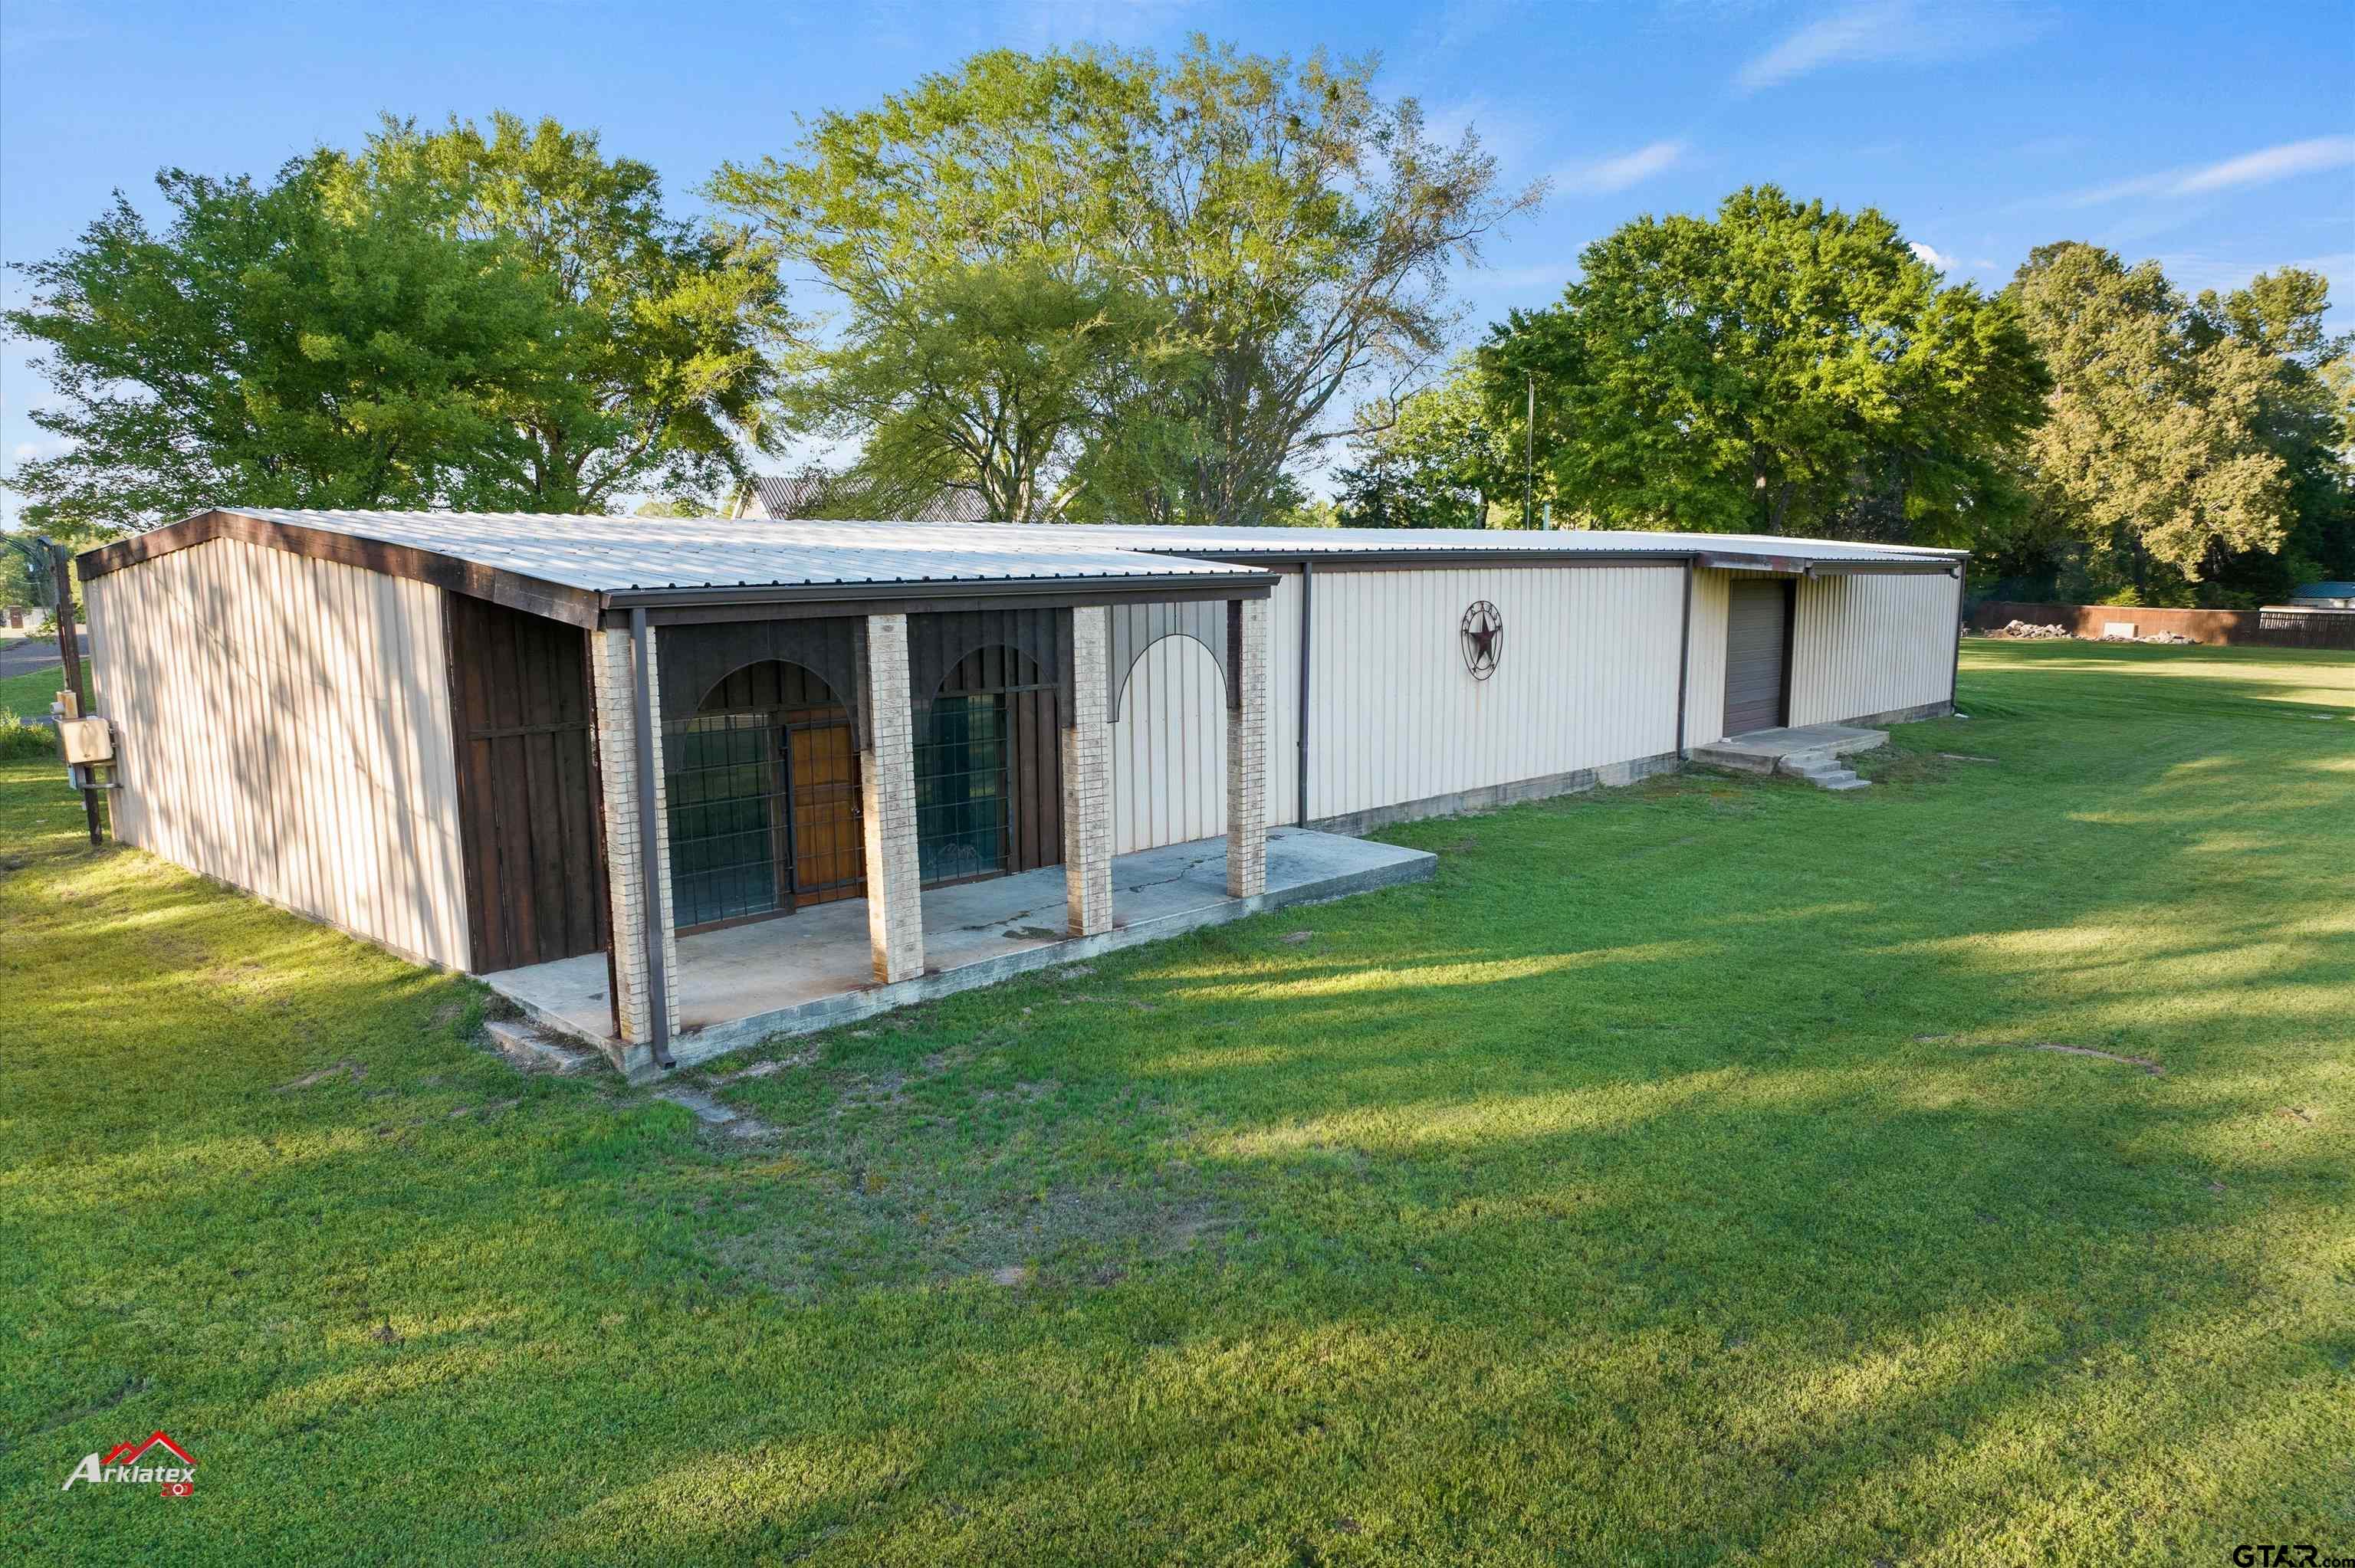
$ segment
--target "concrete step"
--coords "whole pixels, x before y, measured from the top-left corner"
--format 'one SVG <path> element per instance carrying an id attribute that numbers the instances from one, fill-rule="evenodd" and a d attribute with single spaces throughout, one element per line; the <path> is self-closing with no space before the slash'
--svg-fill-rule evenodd
<path id="1" fill-rule="evenodd" d="M 1775 771 L 1785 776 L 1802 779 L 1820 789 L 1841 791 L 1869 787 L 1869 781 L 1861 779 L 1831 753 L 1817 751 L 1794 754 L 1780 759 Z"/>
<path id="2" fill-rule="evenodd" d="M 552 1071 L 564 1075 L 603 1065 L 601 1056 L 552 1039 L 529 1023 L 494 1019 L 483 1026 L 492 1044 L 517 1066 L 528 1071 Z"/>

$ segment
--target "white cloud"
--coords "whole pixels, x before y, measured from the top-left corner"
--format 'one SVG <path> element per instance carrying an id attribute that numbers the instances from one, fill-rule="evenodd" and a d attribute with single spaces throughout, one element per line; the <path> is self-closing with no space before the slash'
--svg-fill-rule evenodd
<path id="1" fill-rule="evenodd" d="M 1963 264 L 1956 257 L 1937 250 L 1928 244 L 1918 241 L 1911 241 L 1908 248 L 1915 257 L 1927 265 L 1942 272 L 1954 271 L 1961 269 Z"/>
<path id="2" fill-rule="evenodd" d="M 1782 85 L 1828 67 L 1850 64 L 1932 61 L 1987 53 L 2021 39 L 2041 29 L 2008 7 L 1924 5 L 1918 0 L 1864 0 L 1806 25 L 1744 64 L 1735 76 L 1735 86 L 1747 93 Z"/>
<path id="3" fill-rule="evenodd" d="M 2340 135 L 2316 138 L 2276 145 L 2206 165 L 2139 177 L 2083 191 L 2067 198 L 2067 206 L 2086 207 L 2136 196 L 2202 195 L 2355 165 L 2355 136 Z"/>
<path id="4" fill-rule="evenodd" d="M 1555 175 L 1557 187 L 1566 192 L 1583 194 L 1611 194 L 1623 191 L 1673 168 L 1685 160 L 1689 143 L 1679 139 L 1657 141 L 1629 153 L 1565 168 Z"/>
<path id="5" fill-rule="evenodd" d="M 2265 183 L 2299 175 L 2355 164 L 2355 136 L 2332 136 L 2279 145 L 2207 166 L 2183 178 L 2175 188 L 2179 194 L 2191 194 Z"/>
<path id="6" fill-rule="evenodd" d="M 2224 292 L 2246 286 L 2258 273 L 2294 269 L 2318 272 L 2335 281 L 2355 276 L 2355 252 L 2340 252 L 2265 260 L 2195 251 L 2163 253 L 2153 257 L 2174 284 L 2190 294 L 2211 289 Z M 2333 318 L 2344 313 L 2332 312 Z"/>

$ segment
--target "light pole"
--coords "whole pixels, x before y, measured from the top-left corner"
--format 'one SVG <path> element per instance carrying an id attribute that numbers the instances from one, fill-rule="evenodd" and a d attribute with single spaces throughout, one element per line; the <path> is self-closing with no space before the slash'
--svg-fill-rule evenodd
<path id="1" fill-rule="evenodd" d="M 1527 415 L 1525 426 L 1525 466 L 1524 529 L 1535 527 L 1533 500 L 1534 440 L 1534 368 L 1524 371 L 1527 381 Z"/>

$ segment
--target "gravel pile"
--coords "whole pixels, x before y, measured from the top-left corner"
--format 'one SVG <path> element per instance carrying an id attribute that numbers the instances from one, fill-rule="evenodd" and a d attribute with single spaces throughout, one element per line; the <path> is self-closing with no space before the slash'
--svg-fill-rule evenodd
<path id="1" fill-rule="evenodd" d="M 2033 624 L 2015 620 L 2005 626 L 1989 631 L 1987 635 L 2003 638 L 2030 639 L 2070 639 L 2073 634 L 2062 626 Z"/>

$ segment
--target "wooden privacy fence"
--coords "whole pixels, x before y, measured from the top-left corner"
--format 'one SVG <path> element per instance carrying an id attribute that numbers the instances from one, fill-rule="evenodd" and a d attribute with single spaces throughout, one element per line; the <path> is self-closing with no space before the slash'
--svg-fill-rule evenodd
<path id="1" fill-rule="evenodd" d="M 2243 645 L 2355 650 L 2355 612 L 2297 609 L 2250 610 L 2190 609 L 1986 600 L 1972 608 L 1969 627 L 1981 632 L 1997 630 L 2015 620 L 2041 625 L 2061 625 L 2077 636 L 2098 639 L 2111 623 L 2131 624 L 2137 637 L 2169 631 L 2211 645 Z"/>

